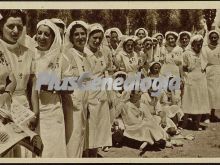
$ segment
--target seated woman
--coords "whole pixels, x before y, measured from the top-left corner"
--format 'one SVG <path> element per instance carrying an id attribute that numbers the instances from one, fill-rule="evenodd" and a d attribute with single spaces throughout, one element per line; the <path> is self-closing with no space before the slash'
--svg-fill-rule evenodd
<path id="1" fill-rule="evenodd" d="M 160 100 L 159 98 L 162 107 L 162 111 L 166 112 L 166 116 L 171 119 L 177 125 L 183 116 L 183 113 L 181 109 L 181 99 L 180 95 L 181 91 L 179 90 L 172 90 L 167 89 L 167 91 L 163 90 L 160 96 Z M 149 77 L 154 78 L 159 78 L 160 68 L 161 70 L 161 64 L 158 62 L 154 62 L 150 64 L 149 73 Z M 171 81 L 174 76 L 170 75 L 172 76 L 169 76 L 168 83 L 168 85 L 170 81 Z"/>
<path id="2" fill-rule="evenodd" d="M 136 142 L 137 140 L 140 145 L 140 149 L 142 149 L 146 147 L 147 146 L 156 145 L 161 148 L 164 148 L 169 138 L 168 134 L 159 126 L 153 118 L 150 113 L 144 113 L 144 109 L 146 109 L 146 106 L 140 102 L 141 96 L 141 92 L 136 91 L 132 91 L 130 95 L 130 99 L 124 102 L 122 102 L 116 106 L 116 111 L 118 116 L 121 115 L 122 120 L 124 124 L 124 132 L 123 134 L 126 138 L 135 140 Z"/>

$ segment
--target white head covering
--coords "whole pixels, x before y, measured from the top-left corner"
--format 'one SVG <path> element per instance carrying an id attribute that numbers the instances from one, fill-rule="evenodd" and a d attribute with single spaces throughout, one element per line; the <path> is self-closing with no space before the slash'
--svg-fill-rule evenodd
<path id="1" fill-rule="evenodd" d="M 179 45 L 180 46 L 181 45 L 180 40 L 181 35 L 185 34 L 189 36 L 190 39 L 192 35 L 190 32 L 186 31 L 183 31 L 179 33 L 178 37 L 177 42 Z"/>
<path id="2" fill-rule="evenodd" d="M 80 25 L 86 29 L 87 31 L 88 27 L 88 24 L 83 21 L 79 21 L 81 20 L 78 21 L 74 21 L 67 27 L 65 36 L 64 41 L 64 49 L 66 50 L 73 47 L 73 43 L 71 42 L 69 38 L 70 38 L 70 32 L 72 28 L 76 25 Z"/>
<path id="3" fill-rule="evenodd" d="M 145 41 L 149 40 L 153 42 L 152 39 L 153 38 L 146 36 L 148 37 L 146 37 L 142 39 L 142 40 L 143 45 Z"/>
<path id="4" fill-rule="evenodd" d="M 156 33 L 151 37 L 157 38 L 155 37 L 162 36 L 163 39 L 164 37 L 162 33 Z"/>
<path id="5" fill-rule="evenodd" d="M 62 42 L 59 30 L 57 26 L 48 19 L 47 19 L 40 21 L 37 25 L 37 30 L 41 25 L 45 25 L 51 28 L 55 35 L 53 42 L 51 46 L 48 51 L 43 51 L 37 50 L 36 53 L 36 58 L 35 56 L 36 62 L 36 73 L 48 71 L 49 68 L 50 70 L 49 66 L 51 63 L 54 64 L 58 62 L 56 61 L 60 58 L 61 52 Z M 61 76 L 59 70 L 59 72 L 57 75 Z"/>
<path id="6" fill-rule="evenodd" d="M 100 30 L 104 35 L 104 30 L 101 24 L 97 23 L 92 23 L 94 24 L 90 24 L 88 30 L 88 38 L 90 34 L 90 33 L 96 30 Z"/>
<path id="7" fill-rule="evenodd" d="M 178 33 L 177 33 L 173 31 L 167 31 L 165 34 L 165 39 L 166 39 L 168 35 L 172 34 L 172 35 L 176 36 L 177 39 L 178 37 Z"/>
<path id="8" fill-rule="evenodd" d="M 147 37 L 148 35 L 148 31 L 144 28 L 139 28 L 135 31 L 134 35 L 137 36 L 137 33 L 140 31 L 138 30 L 143 30 L 145 33 Z"/>
<path id="9" fill-rule="evenodd" d="M 51 20 L 50 18 L 51 22 L 53 22 L 55 24 L 62 24 L 64 27 L 64 32 L 66 28 L 66 23 L 65 25 L 64 21 L 60 20 L 62 19 L 56 18 L 52 18 Z"/>
<path id="10" fill-rule="evenodd" d="M 220 33 L 216 30 L 213 30 L 209 31 L 209 32 L 207 36 L 207 43 L 210 44 L 210 40 L 209 37 L 212 33 L 216 33 L 219 37 L 218 42 L 219 45 L 220 43 Z"/>
<path id="11" fill-rule="evenodd" d="M 110 35 L 112 31 L 113 33 L 113 31 L 117 33 L 118 35 L 119 40 L 122 36 L 122 33 L 119 28 L 115 27 L 113 28 L 108 29 L 109 31 L 109 35 Z"/>
<path id="12" fill-rule="evenodd" d="M 197 35 L 192 36 L 189 44 L 190 48 L 192 48 L 192 44 L 194 41 L 198 41 L 203 40 L 203 36 L 199 34 L 195 34 Z"/>
<path id="13" fill-rule="evenodd" d="M 123 35 L 123 37 L 121 37 L 121 41 L 117 49 L 116 50 L 116 54 L 122 50 L 124 50 L 124 44 L 129 40 L 133 40 L 131 41 L 135 42 L 134 38 L 135 40 L 134 36 Z"/>
<path id="14" fill-rule="evenodd" d="M 62 42 L 59 30 L 57 26 L 48 19 L 45 19 L 41 21 L 37 24 L 37 30 L 41 25 L 45 25 L 51 28 L 55 35 L 54 40 L 49 50 L 50 51 L 57 50 L 55 49 L 60 49 L 61 47 Z"/>

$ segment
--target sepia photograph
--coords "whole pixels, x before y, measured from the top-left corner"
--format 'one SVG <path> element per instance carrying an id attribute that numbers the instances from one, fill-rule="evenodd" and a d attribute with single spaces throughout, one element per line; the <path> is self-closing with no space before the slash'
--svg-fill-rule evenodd
<path id="1" fill-rule="evenodd" d="M 12 2 L 4 3 L 0 8 L 0 155 L 0 162 L 11 162 L 15 160 L 21 162 L 37 162 L 49 157 L 48 161 L 58 159 L 71 162 L 82 161 L 87 162 L 109 160 L 128 160 L 134 158 L 133 162 L 137 161 L 148 162 L 151 158 L 155 161 L 169 160 L 178 161 L 178 158 L 199 161 L 219 161 L 220 151 L 220 7 L 220 3 L 215 3 L 205 6 L 206 2 L 189 3 L 169 2 L 111 2 L 112 6 L 107 2 L 88 2 L 41 2 Z"/>

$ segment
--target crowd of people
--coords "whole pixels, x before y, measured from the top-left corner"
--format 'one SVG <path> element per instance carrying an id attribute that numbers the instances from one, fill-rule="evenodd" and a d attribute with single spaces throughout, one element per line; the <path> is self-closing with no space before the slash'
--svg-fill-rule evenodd
<path id="1" fill-rule="evenodd" d="M 220 57 L 219 32 L 214 30 L 201 34 L 192 34 L 186 30 L 179 33 L 172 31 L 167 31 L 165 35 L 157 33 L 150 37 L 146 29 L 142 28 L 137 29 L 133 35 L 125 35 L 116 27 L 104 30 L 102 25 L 98 23 L 89 24 L 81 20 L 73 21 L 67 28 L 63 21 L 57 18 L 40 20 L 37 25 L 36 35 L 32 38 L 26 34 L 26 14 L 20 10 L 1 10 L 0 31 L 1 36 L 0 43 L 0 107 L 10 111 L 11 105 L 15 100 L 35 113 L 35 117 L 27 125 L 32 131 L 36 131 L 41 137 L 44 147 L 41 157 L 52 158 L 63 158 L 96 157 L 100 148 L 106 152 L 113 146 L 120 146 L 126 141 L 137 145 L 140 150 L 153 146 L 162 149 L 173 146 L 172 137 L 180 134 L 182 129 L 191 129 L 197 131 L 203 131 L 208 126 L 203 123 L 219 122 L 219 118 L 215 114 L 215 110 L 220 109 L 220 88 L 218 84 L 220 80 Z M 68 77 L 78 77 L 86 72 L 91 72 L 96 77 L 109 77 L 126 79 L 130 75 L 140 72 L 142 77 L 148 77 L 153 80 L 161 76 L 168 77 L 170 82 L 175 77 L 180 77 L 181 82 L 179 90 L 164 90 L 157 96 L 152 95 L 153 87 L 145 92 L 136 90 L 126 91 L 124 89 L 116 91 L 100 90 L 84 90 L 60 91 L 48 90 L 47 85 L 42 86 L 40 92 L 35 89 L 38 76 L 40 72 L 53 72 L 61 79 Z M 37 157 L 33 153 L 18 144 L 7 153 L 5 157 Z"/>

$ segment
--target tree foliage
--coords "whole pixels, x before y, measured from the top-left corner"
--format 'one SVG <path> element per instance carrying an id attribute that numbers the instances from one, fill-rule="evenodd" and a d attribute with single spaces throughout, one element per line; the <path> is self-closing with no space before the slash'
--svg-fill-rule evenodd
<path id="1" fill-rule="evenodd" d="M 206 10 L 194 9 L 196 10 L 188 9 L 156 9 L 126 10 L 111 9 L 105 10 L 91 10 L 86 9 L 80 10 L 53 10 L 27 10 L 27 25 L 28 33 L 33 36 L 36 31 L 36 26 L 37 22 L 43 19 L 48 18 L 52 18 L 56 17 L 62 19 L 67 25 L 76 20 L 82 20 L 89 23 L 93 23 L 97 22 L 103 25 L 105 30 L 112 27 L 117 27 L 125 34 L 129 27 L 130 34 L 134 34 L 134 32 L 137 28 L 142 27 L 147 29 L 150 35 L 155 32 L 160 32 L 164 34 L 166 31 L 171 30 L 178 32 L 185 30 L 192 31 L 200 28 L 200 20 L 204 17 L 206 20 L 209 29 L 213 22 L 215 17 L 216 10 Z"/>

